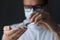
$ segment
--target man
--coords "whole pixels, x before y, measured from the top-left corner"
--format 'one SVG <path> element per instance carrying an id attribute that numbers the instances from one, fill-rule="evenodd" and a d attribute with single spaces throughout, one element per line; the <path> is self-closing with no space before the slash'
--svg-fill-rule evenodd
<path id="1" fill-rule="evenodd" d="M 50 14 L 46 11 L 48 11 L 46 5 L 44 5 L 44 0 L 23 0 L 24 8 L 25 12 L 26 20 L 25 20 L 21 23 L 8 26 L 6 26 L 3 28 L 4 32 L 3 39 L 1 40 L 60 40 L 59 38 L 60 36 L 60 27 L 53 21 L 49 15 Z"/>

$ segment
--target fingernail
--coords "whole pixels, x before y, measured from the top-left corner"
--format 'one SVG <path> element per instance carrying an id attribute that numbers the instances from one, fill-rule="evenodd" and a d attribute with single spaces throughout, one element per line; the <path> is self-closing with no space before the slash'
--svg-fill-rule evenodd
<path id="1" fill-rule="evenodd" d="M 22 28 L 26 29 L 28 28 L 24 27 Z"/>

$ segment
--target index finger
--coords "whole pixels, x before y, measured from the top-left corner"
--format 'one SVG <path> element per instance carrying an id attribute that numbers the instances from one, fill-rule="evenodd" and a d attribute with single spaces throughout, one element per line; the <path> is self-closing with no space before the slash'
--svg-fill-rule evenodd
<path id="1" fill-rule="evenodd" d="M 14 29 L 13 29 L 9 31 L 4 31 L 4 35 L 5 33 L 8 37 L 9 36 L 13 34 L 19 30 L 21 28 L 16 28 Z"/>
<path id="2" fill-rule="evenodd" d="M 29 20 L 30 18 L 31 20 L 31 17 L 37 12 L 33 12 L 30 16 Z"/>

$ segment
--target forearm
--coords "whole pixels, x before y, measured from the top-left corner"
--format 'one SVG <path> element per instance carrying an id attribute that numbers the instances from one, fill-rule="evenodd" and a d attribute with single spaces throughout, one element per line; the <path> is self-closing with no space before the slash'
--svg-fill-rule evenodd
<path id="1" fill-rule="evenodd" d="M 57 27 L 55 31 L 54 32 L 55 37 L 56 35 L 57 40 L 60 40 L 60 27 L 59 26 L 55 26 Z"/>
<path id="2" fill-rule="evenodd" d="M 43 21 L 46 23 L 44 23 L 47 28 L 54 33 L 54 37 L 55 36 L 57 40 L 60 40 L 60 28 L 58 24 L 56 24 L 56 22 L 50 17 L 47 19 Z"/>
<path id="3" fill-rule="evenodd" d="M 56 37 L 56 40 L 60 40 L 60 37 L 58 33 L 54 32 L 54 36 Z"/>
<path id="4" fill-rule="evenodd" d="M 59 25 L 57 25 L 53 20 L 52 22 L 51 20 L 47 22 L 48 27 L 49 25 L 49 30 L 51 30 L 54 34 L 57 39 L 58 40 L 60 40 L 60 29 Z"/>

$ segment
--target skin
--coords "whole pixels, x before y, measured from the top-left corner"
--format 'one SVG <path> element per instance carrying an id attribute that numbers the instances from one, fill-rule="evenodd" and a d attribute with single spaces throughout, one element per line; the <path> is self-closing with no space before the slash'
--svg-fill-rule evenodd
<path id="1" fill-rule="evenodd" d="M 34 22 L 35 24 L 40 25 L 41 25 L 45 28 L 53 32 L 56 37 L 57 37 L 57 40 L 59 40 L 60 36 L 60 32 L 59 34 L 60 30 L 59 32 L 60 29 L 58 25 L 53 21 L 49 15 L 49 13 L 45 11 L 43 12 L 35 12 L 31 14 L 29 20 L 30 18 L 30 23 Z M 6 40 L 17 40 L 27 29 L 23 26 L 22 28 L 18 28 L 12 29 L 8 26 L 6 26 L 2 29 L 4 30 L 3 33 L 4 31 L 3 39 Z M 43 3 L 41 0 L 39 4 L 39 0 L 24 0 L 23 3 L 24 5 L 24 9 L 29 8 L 33 7 L 31 6 L 38 7 L 42 7 L 38 5 Z M 43 6 L 43 8 L 46 9 L 46 7 L 47 6 Z M 47 17 L 46 18 L 46 16 L 47 16 Z M 40 18 L 40 19 L 39 20 L 39 18 Z M 46 19 L 43 19 L 44 18 Z M 45 7 L 45 8 L 44 8 L 44 7 Z"/>
<path id="2" fill-rule="evenodd" d="M 3 40 L 17 40 L 26 30 L 26 28 L 24 27 L 11 29 L 9 26 L 5 26 L 3 29 L 4 31 Z"/>
<path id="3" fill-rule="evenodd" d="M 52 31 L 57 39 L 55 40 L 60 40 L 60 28 L 51 17 L 50 17 L 48 12 L 44 11 L 45 12 L 35 12 L 30 15 L 30 19 L 29 17 L 31 23 L 34 22 L 35 24 L 43 26 L 44 28 L 49 30 Z M 39 3 L 38 0 L 26 0 L 22 3 L 24 3 L 24 9 L 29 8 L 31 8 L 32 6 L 38 7 L 42 7 L 37 4 L 41 4 L 44 3 L 42 1 Z M 43 6 L 43 9 L 48 10 L 47 7 L 48 6 Z M 29 2 L 28 3 L 28 1 L 29 1 Z M 38 5 L 39 6 L 37 6 L 37 5 Z M 46 16 L 47 16 L 47 17 L 46 18 Z M 46 19 L 43 19 L 44 18 Z"/>

